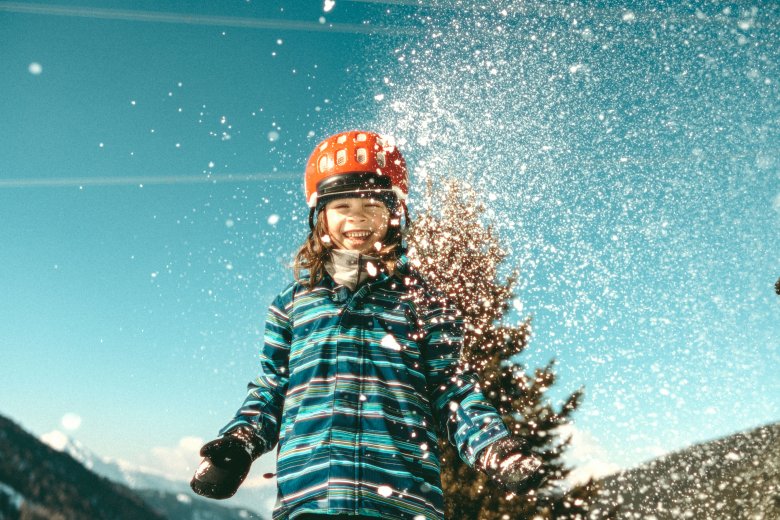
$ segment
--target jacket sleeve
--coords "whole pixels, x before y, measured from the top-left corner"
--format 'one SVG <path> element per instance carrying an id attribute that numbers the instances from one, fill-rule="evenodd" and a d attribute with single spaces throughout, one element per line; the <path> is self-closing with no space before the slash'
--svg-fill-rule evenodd
<path id="1" fill-rule="evenodd" d="M 289 306 L 285 302 L 290 300 L 291 288 L 278 295 L 270 306 L 266 318 L 264 340 L 259 357 L 260 370 L 256 378 L 248 384 L 246 398 L 232 420 L 220 430 L 219 434 L 224 435 L 238 428 L 248 430 L 251 434 L 254 455 L 258 456 L 271 450 L 278 441 L 284 399 L 289 381 L 288 363 L 292 334 L 291 322 L 288 314 Z"/>
<path id="2" fill-rule="evenodd" d="M 457 450 L 461 459 L 473 467 L 480 452 L 487 446 L 510 434 L 498 412 L 487 400 L 479 389 L 478 375 L 470 370 L 464 370 L 460 363 L 460 354 L 463 341 L 463 319 L 454 305 L 446 300 L 439 300 L 424 311 L 422 316 L 424 337 L 421 350 L 425 360 L 428 390 L 433 412 L 442 431 Z"/>

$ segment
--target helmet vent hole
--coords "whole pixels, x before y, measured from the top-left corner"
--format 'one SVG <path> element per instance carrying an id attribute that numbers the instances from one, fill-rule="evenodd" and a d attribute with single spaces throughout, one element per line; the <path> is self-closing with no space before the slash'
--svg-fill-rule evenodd
<path id="1" fill-rule="evenodd" d="M 361 133 L 357 135 L 356 140 L 358 142 L 363 142 L 367 141 L 367 136 L 365 133 Z"/>
<path id="2" fill-rule="evenodd" d="M 343 144 L 345 143 L 347 139 L 347 135 L 345 133 L 337 138 L 337 143 L 339 144 Z"/>
<path id="3" fill-rule="evenodd" d="M 328 169 L 328 156 L 326 155 L 322 155 L 319 160 L 318 167 L 320 172 L 326 172 Z"/>
<path id="4" fill-rule="evenodd" d="M 368 160 L 368 154 L 366 149 L 364 148 L 358 148 L 356 152 L 356 157 L 357 161 L 361 164 L 366 164 Z"/>
<path id="5" fill-rule="evenodd" d="M 376 156 L 376 160 L 379 167 L 381 168 L 385 167 L 386 163 L 385 154 L 384 152 L 377 152 Z"/>
<path id="6" fill-rule="evenodd" d="M 336 165 L 341 166 L 342 166 L 346 163 L 347 159 L 347 151 L 346 149 L 342 149 L 336 152 Z"/>
<path id="7" fill-rule="evenodd" d="M 328 142 L 326 141 L 320 145 L 319 149 L 321 152 L 325 150 L 328 146 Z"/>

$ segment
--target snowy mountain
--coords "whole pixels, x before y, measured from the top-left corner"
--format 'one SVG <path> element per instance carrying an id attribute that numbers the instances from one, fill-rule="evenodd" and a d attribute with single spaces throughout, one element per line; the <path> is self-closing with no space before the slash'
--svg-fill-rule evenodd
<path id="1" fill-rule="evenodd" d="M 67 454 L 57 452 L 39 441 L 10 420 L 0 416 L 0 517 L 10 519 L 90 518 L 101 519 L 152 519 L 164 517 L 127 488 L 104 479 L 88 470 Z"/>
<path id="2" fill-rule="evenodd" d="M 135 465 L 126 461 L 99 456 L 87 448 L 81 443 L 62 432 L 55 430 L 41 436 L 40 440 L 57 451 L 66 453 L 97 474 L 135 490 L 146 498 L 158 497 L 160 492 L 176 496 L 182 502 L 195 500 L 204 501 L 190 490 L 189 481 L 173 479 L 153 469 Z M 249 477 L 236 495 L 227 501 L 215 502 L 211 503 L 236 508 L 240 507 L 259 515 L 269 517 L 272 506 L 275 501 L 276 491 L 274 486 L 259 485 L 263 479 L 255 477 L 250 473 Z M 163 503 L 168 499 L 160 498 Z"/>
<path id="3" fill-rule="evenodd" d="M 78 441 L 71 438 L 62 432 L 55 430 L 41 436 L 40 440 L 52 448 L 60 452 L 66 453 L 78 461 L 88 469 L 110 480 L 127 486 L 133 489 L 151 489 L 162 490 L 173 493 L 183 493 L 190 494 L 191 491 L 187 482 L 174 480 L 152 469 L 135 466 L 128 462 L 99 456 L 84 446 Z"/>
<path id="4" fill-rule="evenodd" d="M 61 433 L 48 434 L 44 436 L 54 447 L 40 441 L 9 419 L 0 415 L 0 520 L 48 520 L 54 518 L 83 519 L 115 519 L 224 520 L 239 520 L 260 519 L 264 517 L 244 508 L 230 507 L 237 505 L 206 500 L 193 494 L 185 483 L 179 483 L 154 474 L 133 471 L 124 466 L 102 459 Z M 142 485 L 151 485 L 152 489 L 134 490 L 126 485 L 99 475 L 98 471 L 112 475 L 115 479 Z M 175 490 L 186 486 L 186 492 Z"/>

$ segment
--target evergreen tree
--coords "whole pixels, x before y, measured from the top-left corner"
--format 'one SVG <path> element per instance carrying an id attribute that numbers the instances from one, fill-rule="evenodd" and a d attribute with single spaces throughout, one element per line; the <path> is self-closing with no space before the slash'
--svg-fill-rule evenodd
<path id="1" fill-rule="evenodd" d="M 571 491 L 563 496 L 556 485 L 572 471 L 563 463 L 562 456 L 571 438 L 562 438 L 557 429 L 568 421 L 580 403 L 583 393 L 579 390 L 571 394 L 558 411 L 545 399 L 545 393 L 556 381 L 552 362 L 528 375 L 516 357 L 527 347 L 530 331 L 530 319 L 516 327 L 502 324 L 513 297 L 513 286 L 517 278 L 513 276 L 503 283 L 498 281 L 498 269 L 506 257 L 491 229 L 480 222 L 484 209 L 475 203 L 476 195 L 452 183 L 443 192 L 443 202 L 434 210 L 428 209 L 418 216 L 411 227 L 408 240 L 410 260 L 431 285 L 454 301 L 464 316 L 466 330 L 461 361 L 464 366 L 474 368 L 480 377 L 482 391 L 501 414 L 510 432 L 526 440 L 531 450 L 543 459 L 545 470 L 554 477 L 541 490 L 519 497 L 504 492 L 480 473 L 468 467 L 449 444 L 441 441 L 442 473 L 447 518 L 490 520 L 533 518 L 588 518 L 589 505 L 597 490 L 592 482 Z"/>

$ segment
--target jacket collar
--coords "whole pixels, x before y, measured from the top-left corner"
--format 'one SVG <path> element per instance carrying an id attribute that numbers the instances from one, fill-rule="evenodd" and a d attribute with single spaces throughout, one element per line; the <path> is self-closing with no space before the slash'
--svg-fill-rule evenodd
<path id="1" fill-rule="evenodd" d="M 373 287 L 381 284 L 392 278 L 403 282 L 404 277 L 411 274 L 411 268 L 406 248 L 400 251 L 399 259 L 396 262 L 393 273 L 387 273 L 382 263 L 377 261 L 377 263 L 380 268 L 378 274 L 374 277 L 370 278 L 366 283 L 361 285 Z M 325 275 L 318 285 L 327 287 L 333 289 L 340 286 L 347 287 L 335 279 L 325 263 L 326 272 Z M 360 290 L 361 286 L 360 283 L 355 289 Z"/>
<path id="2" fill-rule="evenodd" d="M 380 271 L 381 263 L 377 257 L 362 254 L 357 251 L 335 249 L 330 252 L 329 258 L 324 262 L 324 266 L 327 272 L 336 283 L 347 287 L 353 292 L 366 281 L 370 281 L 377 278 Z"/>

